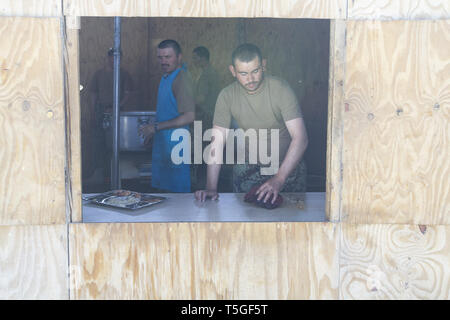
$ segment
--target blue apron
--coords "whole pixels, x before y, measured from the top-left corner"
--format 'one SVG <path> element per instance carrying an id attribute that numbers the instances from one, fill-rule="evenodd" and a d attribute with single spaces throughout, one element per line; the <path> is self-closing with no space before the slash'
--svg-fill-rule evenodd
<path id="1" fill-rule="evenodd" d="M 152 155 L 152 186 L 156 188 L 174 192 L 190 192 L 191 181 L 190 172 L 190 165 L 182 163 L 177 165 L 172 162 L 171 158 L 171 154 L 173 147 L 182 141 L 182 137 L 177 141 L 171 141 L 172 132 L 177 129 L 164 129 L 156 132 L 153 138 Z M 163 76 L 160 82 L 157 101 L 156 120 L 159 122 L 170 120 L 179 116 L 177 101 L 172 91 L 172 84 L 181 69 L 180 67 L 166 77 Z M 189 130 L 189 126 L 185 126 L 181 127 Z"/>

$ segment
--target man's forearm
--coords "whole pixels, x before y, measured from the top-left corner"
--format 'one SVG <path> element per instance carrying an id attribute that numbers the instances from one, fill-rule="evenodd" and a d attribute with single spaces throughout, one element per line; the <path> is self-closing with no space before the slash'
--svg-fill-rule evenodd
<path id="1" fill-rule="evenodd" d="M 167 121 L 163 121 L 158 123 L 158 130 L 177 128 L 187 125 L 193 122 L 194 120 L 194 112 L 187 112 L 173 119 Z"/>
<path id="2" fill-rule="evenodd" d="M 283 161 L 276 175 L 286 181 L 287 177 L 291 174 L 300 161 L 306 149 L 308 143 L 306 139 L 297 138 L 297 140 L 292 140 L 290 144 L 284 160 Z"/>
<path id="3" fill-rule="evenodd" d="M 209 190 L 217 191 L 218 181 L 218 180 L 220 173 L 221 168 L 221 164 L 209 164 L 207 167 L 207 178 L 206 189 Z"/>
<path id="4" fill-rule="evenodd" d="M 218 181 L 222 163 L 223 159 L 223 151 L 226 137 L 228 133 L 228 129 L 220 127 L 214 125 L 211 134 L 211 145 L 210 152 L 207 156 L 206 162 L 208 163 L 207 170 L 207 179 L 206 190 L 217 191 Z"/>

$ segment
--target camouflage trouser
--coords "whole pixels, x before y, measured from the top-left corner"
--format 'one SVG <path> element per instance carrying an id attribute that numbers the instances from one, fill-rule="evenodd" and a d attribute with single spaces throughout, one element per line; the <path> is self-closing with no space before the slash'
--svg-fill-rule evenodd
<path id="1" fill-rule="evenodd" d="M 238 193 L 246 193 L 255 185 L 260 185 L 269 180 L 272 176 L 260 174 L 260 166 L 253 164 L 235 164 L 233 167 L 233 192 Z M 306 165 L 304 160 L 302 160 L 288 177 L 281 191 L 286 192 L 306 192 Z"/>

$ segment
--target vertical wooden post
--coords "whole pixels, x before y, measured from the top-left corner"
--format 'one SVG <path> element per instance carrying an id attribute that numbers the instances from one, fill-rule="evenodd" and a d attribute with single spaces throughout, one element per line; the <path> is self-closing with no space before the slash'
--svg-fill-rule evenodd
<path id="1" fill-rule="evenodd" d="M 343 120 L 342 115 L 344 107 L 344 85 L 345 65 L 346 23 L 344 20 L 332 20 L 330 24 L 330 48 L 329 81 L 328 116 L 327 143 L 327 162 L 326 175 L 327 179 L 326 186 L 326 216 L 328 221 L 339 221 L 341 209 L 342 175 L 342 131 Z"/>
<path id="2" fill-rule="evenodd" d="M 80 89 L 79 52 L 79 39 L 80 17 L 69 17 L 65 17 L 64 44 L 63 51 L 65 68 L 64 81 L 65 85 L 66 107 L 66 155 L 67 159 L 66 162 L 67 166 L 66 171 L 66 206 L 69 222 L 80 222 L 82 219 L 82 202 L 81 197 L 82 193 L 81 174 L 81 149 L 80 104 Z"/>

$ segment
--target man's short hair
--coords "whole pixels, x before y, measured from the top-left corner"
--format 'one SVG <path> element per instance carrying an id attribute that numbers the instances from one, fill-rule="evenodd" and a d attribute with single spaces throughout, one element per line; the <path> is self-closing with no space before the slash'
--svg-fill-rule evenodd
<path id="1" fill-rule="evenodd" d="M 204 60 L 209 61 L 210 55 L 209 51 L 206 47 L 202 46 L 198 46 L 200 47 L 196 47 L 193 51 L 196 55 L 200 57 L 206 59 Z"/>
<path id="2" fill-rule="evenodd" d="M 178 56 L 182 51 L 180 45 L 174 40 L 168 39 L 159 43 L 158 48 L 161 49 L 172 48 L 176 54 Z"/>
<path id="3" fill-rule="evenodd" d="M 256 45 L 249 43 L 244 43 L 236 48 L 233 52 L 232 55 L 232 64 L 234 67 L 235 63 L 236 59 L 237 59 L 243 62 L 249 62 L 251 61 L 256 57 L 260 58 L 259 59 L 261 63 L 262 59 L 262 55 L 260 50 Z"/>

